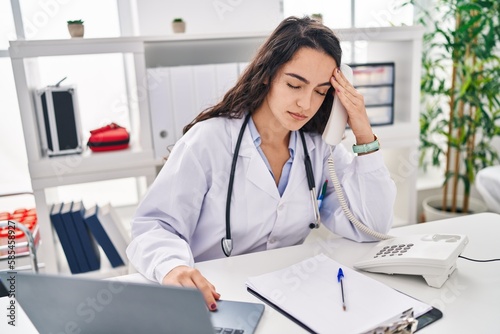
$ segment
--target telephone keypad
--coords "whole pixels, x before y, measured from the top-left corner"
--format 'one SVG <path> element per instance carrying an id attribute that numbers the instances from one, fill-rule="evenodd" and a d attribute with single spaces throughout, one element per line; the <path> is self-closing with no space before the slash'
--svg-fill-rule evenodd
<path id="1" fill-rule="evenodd" d="M 408 244 L 402 244 L 389 246 L 385 246 L 374 255 L 374 258 L 390 256 L 396 256 L 394 255 L 400 256 L 402 255 L 412 248 L 414 246 L 413 242 Z"/>

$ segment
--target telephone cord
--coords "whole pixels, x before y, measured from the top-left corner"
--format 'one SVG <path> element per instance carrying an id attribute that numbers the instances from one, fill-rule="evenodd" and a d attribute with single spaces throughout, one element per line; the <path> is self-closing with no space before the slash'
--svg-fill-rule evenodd
<path id="1" fill-rule="evenodd" d="M 347 204 L 340 184 L 338 178 L 336 174 L 333 156 L 333 151 L 330 145 L 330 156 L 328 159 L 328 166 L 331 179 L 341 207 L 345 214 L 348 218 L 350 222 L 354 224 L 358 230 L 377 239 L 384 240 L 393 238 L 393 236 L 383 234 L 373 230 L 364 224 L 356 218 L 349 208 Z"/>

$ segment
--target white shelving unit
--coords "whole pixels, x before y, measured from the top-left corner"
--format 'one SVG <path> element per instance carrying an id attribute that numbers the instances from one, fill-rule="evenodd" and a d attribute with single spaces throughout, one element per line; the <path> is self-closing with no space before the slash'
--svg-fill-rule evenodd
<path id="1" fill-rule="evenodd" d="M 38 256 L 47 273 L 64 271 L 64 261 L 60 261 L 60 251 L 54 238 L 49 215 L 49 211 L 53 193 L 52 188 L 60 186 L 124 178 L 146 178 L 146 183 L 150 184 L 156 175 L 155 163 L 153 159 L 150 131 L 150 115 L 146 98 L 137 98 L 139 89 L 146 82 L 144 49 L 142 40 L 131 38 L 105 38 L 101 39 L 80 39 L 33 41 L 12 41 L 9 50 L 12 63 L 28 157 L 28 162 L 39 222 L 42 241 L 38 250 Z M 132 55 L 134 72 L 128 86 L 137 89 L 129 91 L 129 100 L 138 102 L 130 105 L 129 112 L 131 123 L 131 147 L 121 151 L 93 153 L 87 149 L 83 154 L 52 157 L 47 157 L 42 150 L 33 94 L 35 89 L 41 88 L 40 77 L 39 59 L 43 57 L 83 55 L 113 54 Z"/>
<path id="2" fill-rule="evenodd" d="M 10 50 L 27 149 L 29 166 L 43 241 L 39 249 L 39 257 L 44 264 L 46 272 L 57 272 L 58 268 L 55 245 L 49 217 L 47 195 L 52 187 L 128 177 L 146 177 L 147 185 L 151 183 L 164 161 L 154 157 L 153 137 L 160 134 L 152 133 L 152 114 L 147 97 L 147 69 L 153 67 L 248 62 L 270 32 L 257 34 L 183 35 L 148 37 L 134 37 L 32 41 L 12 41 Z M 78 155 L 47 158 L 42 151 L 32 91 L 40 87 L 38 57 L 105 54 L 109 53 L 132 54 L 132 84 L 127 87 L 132 87 L 129 92 L 137 103 L 131 105 L 130 112 L 133 142 L 130 149 L 102 154 L 88 152 Z M 373 128 L 381 142 L 386 162 L 398 188 L 398 195 L 395 207 L 396 225 L 416 223 L 416 192 L 417 166 L 413 159 L 418 149 L 420 60 L 423 29 L 416 27 L 345 29 L 336 31 L 343 44 L 352 43 L 355 53 L 366 53 L 366 62 L 395 62 L 395 116 L 393 125 Z M 351 146 L 354 140 L 352 134 L 348 134 L 344 145 Z"/>
<path id="3" fill-rule="evenodd" d="M 373 127 L 373 130 L 379 137 L 386 164 L 397 186 L 398 194 L 394 207 L 395 219 L 394 226 L 412 224 L 417 222 L 417 186 L 418 164 L 419 122 L 420 88 L 422 42 L 424 28 L 417 26 L 410 27 L 395 27 L 352 29 L 340 30 L 336 32 L 343 42 L 352 42 L 356 52 L 354 63 L 358 62 L 358 57 L 365 60 L 360 62 L 374 63 L 395 62 L 394 123 L 391 125 Z M 343 143 L 350 148 L 355 142 L 351 132 Z"/>

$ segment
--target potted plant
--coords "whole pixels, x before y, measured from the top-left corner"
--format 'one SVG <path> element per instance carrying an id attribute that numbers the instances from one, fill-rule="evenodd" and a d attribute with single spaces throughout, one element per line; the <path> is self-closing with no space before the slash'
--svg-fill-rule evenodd
<path id="1" fill-rule="evenodd" d="M 458 214 L 466 214 L 479 211 L 486 211 L 486 206 L 482 203 L 470 198 L 470 192 L 477 172 L 483 168 L 499 161 L 499 154 L 491 145 L 491 140 L 500 135 L 500 59 L 498 54 L 500 45 L 500 28 L 499 17 L 500 3 L 496 0 L 439 0 L 430 12 L 419 5 L 417 0 L 409 1 L 422 12 L 421 23 L 429 29 L 424 35 L 423 56 L 422 64 L 423 74 L 421 81 L 422 107 L 420 118 L 420 165 L 425 169 L 430 163 L 434 166 L 444 166 L 444 180 L 440 199 L 431 198 L 424 200 L 424 214 L 427 220 L 440 219 L 448 216 L 430 217 L 432 213 L 448 212 Z"/>
<path id="2" fill-rule="evenodd" d="M 172 22 L 172 28 L 175 34 L 176 33 L 184 33 L 186 29 L 186 24 L 183 20 L 182 18 L 174 18 Z"/>
<path id="3" fill-rule="evenodd" d="M 315 14 L 311 14 L 311 18 L 321 23 L 323 23 L 323 15 L 320 13 L 313 13 Z"/>
<path id="4" fill-rule="evenodd" d="M 68 30 L 72 38 L 77 37 L 83 37 L 84 35 L 84 24 L 83 26 L 84 21 L 80 20 L 67 20 Z"/>

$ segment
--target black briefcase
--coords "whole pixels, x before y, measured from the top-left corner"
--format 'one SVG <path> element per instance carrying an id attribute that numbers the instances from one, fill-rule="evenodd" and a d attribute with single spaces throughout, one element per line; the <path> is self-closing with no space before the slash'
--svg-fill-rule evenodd
<path id="1" fill-rule="evenodd" d="M 82 153 L 83 148 L 82 143 L 81 128 L 75 87 L 69 86 L 49 86 L 36 91 L 36 106 L 43 153 L 49 157 L 61 155 Z"/>

